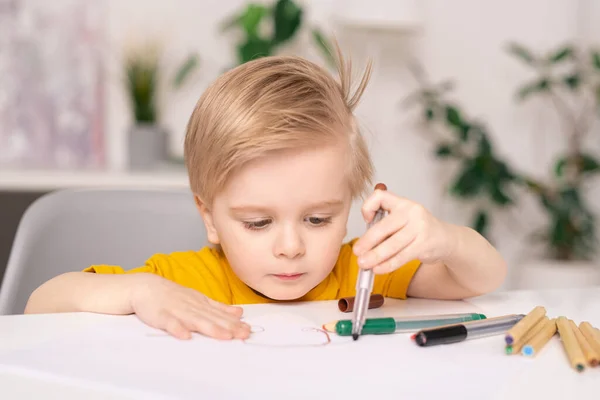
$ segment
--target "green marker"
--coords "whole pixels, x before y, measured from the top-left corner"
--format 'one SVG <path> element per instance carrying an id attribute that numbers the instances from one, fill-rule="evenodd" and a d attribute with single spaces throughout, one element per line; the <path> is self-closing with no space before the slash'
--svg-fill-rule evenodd
<path id="1" fill-rule="evenodd" d="M 390 318 L 376 318 L 366 319 L 365 323 L 362 330 L 362 334 L 385 334 L 411 332 L 426 328 L 471 321 L 486 319 L 486 315 L 477 313 L 464 313 L 460 314 L 425 315 L 421 316 Z M 352 335 L 352 320 L 340 320 L 335 325 L 335 330 L 338 335 L 343 336 L 348 336 Z"/>

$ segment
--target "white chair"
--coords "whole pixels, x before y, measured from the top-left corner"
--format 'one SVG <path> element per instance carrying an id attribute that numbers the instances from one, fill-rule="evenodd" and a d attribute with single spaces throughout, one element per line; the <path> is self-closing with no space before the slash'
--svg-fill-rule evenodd
<path id="1" fill-rule="evenodd" d="M 121 265 L 125 270 L 139 266 L 155 253 L 167 253 L 175 251 L 199 249 L 207 244 L 206 232 L 189 190 L 167 190 L 84 189 L 56 191 L 43 196 L 29 206 L 19 224 L 0 291 L 0 314 L 22 314 L 30 294 L 43 282 L 62 273 L 81 270 L 93 264 Z"/>

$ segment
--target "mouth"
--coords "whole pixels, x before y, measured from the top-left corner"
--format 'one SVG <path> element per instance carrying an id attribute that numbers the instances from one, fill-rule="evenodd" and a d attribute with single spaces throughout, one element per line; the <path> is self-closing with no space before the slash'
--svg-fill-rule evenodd
<path id="1" fill-rule="evenodd" d="M 278 279 L 284 281 L 294 281 L 299 279 L 304 275 L 306 274 L 302 273 L 296 273 L 294 274 L 275 274 L 271 275 Z"/>

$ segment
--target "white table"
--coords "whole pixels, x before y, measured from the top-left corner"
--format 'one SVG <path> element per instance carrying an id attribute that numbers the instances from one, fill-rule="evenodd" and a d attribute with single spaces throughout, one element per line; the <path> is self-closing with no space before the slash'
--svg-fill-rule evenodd
<path id="1" fill-rule="evenodd" d="M 600 392 L 600 368 L 588 369 L 581 374 L 576 373 L 569 365 L 559 340 L 556 336 L 534 360 L 519 356 L 506 356 L 503 351 L 503 338 L 498 336 L 471 340 L 459 344 L 421 348 L 410 341 L 408 334 L 365 336 L 355 343 L 347 344 L 343 354 L 354 351 L 369 363 L 359 373 L 347 360 L 341 365 L 331 365 L 324 375 L 331 375 L 332 381 L 311 375 L 312 371 L 298 371 L 289 365 L 269 365 L 260 357 L 252 361 L 256 368 L 247 371 L 247 380 L 258 385 L 245 387 L 243 398 L 253 399 L 278 398 L 264 394 L 266 388 L 282 384 L 281 379 L 289 379 L 291 397 L 307 388 L 314 379 L 320 380 L 322 398 L 363 398 L 368 389 L 358 379 L 363 376 L 388 398 L 412 399 L 402 390 L 419 385 L 418 398 L 457 398 L 462 399 L 469 398 L 469 389 L 487 373 L 488 391 L 484 396 L 472 394 L 475 398 L 516 399 L 593 398 Z M 45 398 L 72 399 L 78 398 L 97 399 L 149 398 L 147 394 L 123 391 L 89 382 L 74 383 L 66 380 L 14 370 L 2 364 L 8 357 L 21 349 L 30 349 L 37 345 L 45 351 L 45 343 L 52 344 L 52 340 L 94 328 L 101 329 L 115 322 L 126 320 L 133 324 L 137 323 L 135 316 L 119 317 L 88 314 L 80 314 L 0 316 L 0 386 L 3 399 Z M 386 304 L 380 309 L 370 311 L 369 317 L 466 312 L 481 312 L 490 317 L 514 313 L 526 313 L 537 305 L 545 306 L 550 317 L 564 315 L 578 323 L 584 319 L 600 327 L 600 287 L 587 289 L 507 292 L 487 295 L 465 302 L 447 302 L 412 299 L 401 301 L 386 299 Z M 338 312 L 335 301 L 287 306 L 245 306 L 245 318 L 250 320 L 272 312 L 285 312 L 315 321 L 326 322 L 351 316 Z M 193 365 L 199 375 L 220 381 L 218 366 L 198 360 Z M 162 379 L 165 371 L 176 369 L 176 365 L 163 365 L 157 360 L 156 375 L 148 374 L 149 383 Z M 321 358 L 325 348 L 306 348 L 306 357 L 313 357 L 316 364 L 328 358 Z M 399 369 L 387 367 L 373 376 L 379 360 L 395 359 L 391 365 L 397 365 Z M 101 340 L 92 344 L 103 353 L 113 351 L 108 345 L 105 349 Z M 345 382 L 334 381 L 344 374 L 348 375 Z M 420 365 L 408 374 L 407 365 Z M 197 398 L 216 398 L 197 392 Z M 279 357 L 272 350 L 264 358 Z M 453 365 L 460 374 L 458 380 L 455 372 L 447 365 Z M 298 353 L 288 350 L 289 357 L 293 359 Z M 119 353 L 109 355 L 119 362 Z M 190 358 L 182 357 L 182 363 L 190 363 Z M 172 340 L 166 336 L 159 340 Z"/>

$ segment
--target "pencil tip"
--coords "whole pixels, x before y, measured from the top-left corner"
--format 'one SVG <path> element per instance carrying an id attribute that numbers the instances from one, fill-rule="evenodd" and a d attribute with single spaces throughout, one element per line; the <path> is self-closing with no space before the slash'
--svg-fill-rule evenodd
<path id="1" fill-rule="evenodd" d="M 359 335 L 356 333 L 354 333 L 353 335 L 352 333 L 352 337 L 354 341 L 358 340 Z"/>

